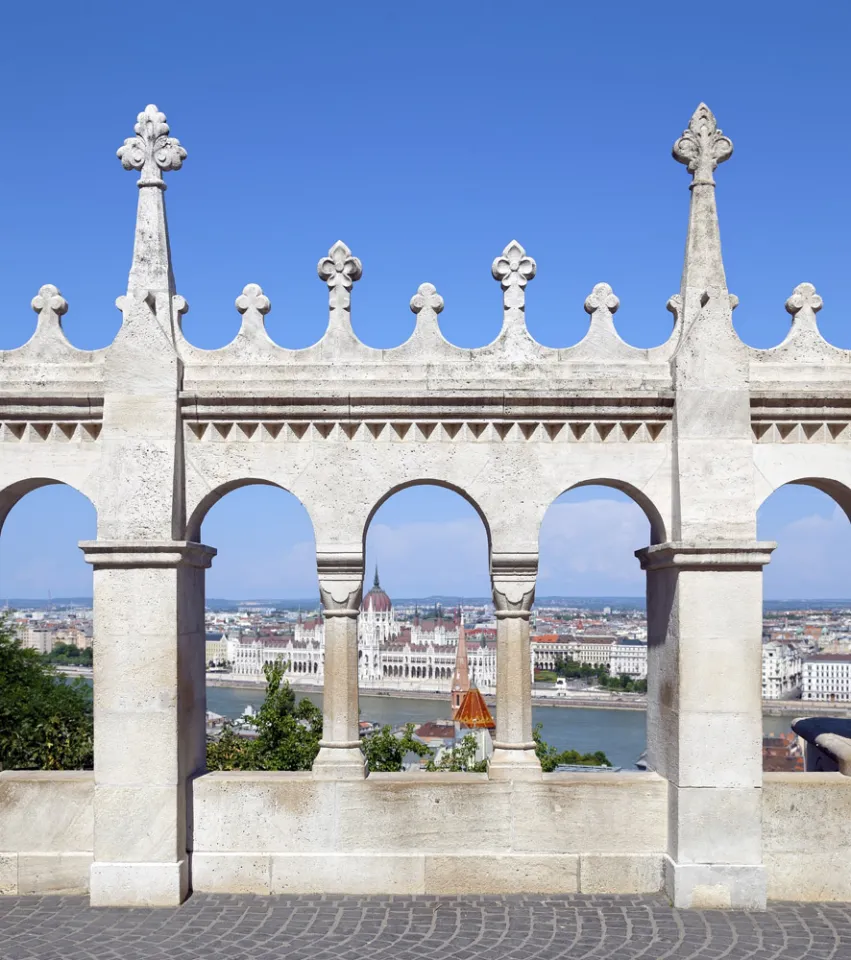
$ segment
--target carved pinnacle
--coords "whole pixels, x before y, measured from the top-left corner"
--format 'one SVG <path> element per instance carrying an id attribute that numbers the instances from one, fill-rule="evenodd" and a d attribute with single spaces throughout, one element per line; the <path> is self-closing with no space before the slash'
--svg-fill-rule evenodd
<path id="1" fill-rule="evenodd" d="M 507 291 L 512 287 L 524 288 L 528 281 L 534 278 L 537 269 L 535 260 L 527 256 L 524 248 L 516 241 L 512 241 L 505 248 L 502 254 L 493 261 L 492 268 L 492 276 L 501 282 L 502 289 Z"/>
<path id="2" fill-rule="evenodd" d="M 806 282 L 796 286 L 790 296 L 785 303 L 785 308 L 795 319 L 800 312 L 805 311 L 814 315 L 823 308 L 823 298 L 817 293 L 814 284 Z"/>
<path id="3" fill-rule="evenodd" d="M 37 295 L 32 299 L 31 304 L 33 310 L 40 315 L 44 312 L 51 313 L 58 317 L 64 315 L 68 309 L 68 303 L 61 294 L 57 287 L 51 284 L 46 284 L 41 287 Z"/>
<path id="4" fill-rule="evenodd" d="M 244 287 L 242 294 L 235 300 L 235 305 L 240 314 L 244 314 L 249 311 L 254 311 L 262 315 L 269 313 L 271 309 L 271 301 L 264 294 L 259 284 L 251 283 Z"/>
<path id="5" fill-rule="evenodd" d="M 611 286 L 607 283 L 598 283 L 594 287 L 584 303 L 584 309 L 588 314 L 593 316 L 598 310 L 603 310 L 613 315 L 617 310 L 620 304 L 619 298 L 613 292 Z"/>
<path id="6" fill-rule="evenodd" d="M 695 111 L 687 128 L 675 143 L 672 152 L 675 159 L 684 164 L 693 175 L 692 187 L 699 184 L 716 185 L 712 174 L 717 165 L 729 159 L 733 151 L 732 141 L 719 130 L 712 111 L 702 102 Z"/>
<path id="7" fill-rule="evenodd" d="M 434 285 L 430 283 L 424 283 L 419 286 L 417 293 L 412 298 L 410 302 L 410 308 L 415 314 L 419 314 L 423 309 L 429 309 L 438 315 L 444 308 L 444 302 L 443 297 L 438 294 Z"/>
<path id="8" fill-rule="evenodd" d="M 360 279 L 362 275 L 362 264 L 358 258 L 351 255 L 351 251 L 346 244 L 338 240 L 331 248 L 328 255 L 319 261 L 317 269 L 319 277 L 328 283 L 329 287 L 341 287 L 350 290 L 354 282 Z"/>
<path id="9" fill-rule="evenodd" d="M 134 128 L 137 136 L 126 139 L 116 153 L 125 169 L 142 171 L 138 186 L 155 186 L 165 190 L 165 185 L 160 171 L 179 170 L 187 155 L 186 151 L 177 139 L 168 136 L 169 128 L 165 116 L 154 104 L 148 106 L 139 114 Z"/>

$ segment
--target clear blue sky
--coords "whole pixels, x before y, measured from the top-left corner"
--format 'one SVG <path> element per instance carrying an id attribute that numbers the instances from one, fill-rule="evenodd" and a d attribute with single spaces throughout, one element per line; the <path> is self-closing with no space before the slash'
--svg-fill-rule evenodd
<path id="1" fill-rule="evenodd" d="M 851 330 L 839 310 L 847 296 L 851 202 L 845 166 L 851 140 L 847 118 L 849 7 L 843 4 L 752 3 L 464 4 L 455 3 L 334 5 L 179 3 L 148 13 L 122 3 L 48 3 L 12 6 L 4 15 L 3 87 L 9 94 L 0 172 L 5 188 L 0 211 L 1 349 L 20 345 L 35 328 L 29 301 L 43 282 L 57 283 L 71 305 L 64 324 L 71 342 L 86 349 L 109 344 L 119 325 L 113 299 L 125 290 L 137 190 L 114 155 L 145 103 L 156 102 L 190 154 L 182 170 L 169 176 L 168 203 L 178 289 L 191 303 L 185 334 L 204 348 L 226 344 L 239 327 L 233 300 L 247 282 L 259 282 L 274 303 L 267 327 L 280 344 L 296 347 L 316 342 L 325 327 L 327 298 L 315 274 L 316 261 L 341 237 L 365 265 L 354 292 L 353 321 L 359 337 L 376 347 L 399 344 L 414 327 L 407 303 L 419 283 L 431 280 L 447 301 L 441 328 L 458 345 L 483 345 L 495 335 L 501 318 L 499 290 L 489 273 L 490 262 L 514 236 L 537 258 L 539 274 L 528 290 L 528 324 L 534 336 L 551 346 L 575 343 L 588 327 L 581 303 L 596 281 L 609 281 L 622 301 L 616 324 L 625 339 L 642 347 L 663 341 L 671 328 L 664 301 L 678 288 L 688 201 L 688 176 L 669 151 L 699 100 L 706 100 L 735 144 L 735 155 L 718 173 L 722 234 L 730 289 L 741 298 L 735 318 L 741 337 L 758 347 L 780 342 L 789 325 L 782 303 L 796 284 L 809 279 L 825 298 L 820 327 L 831 342 L 851 348 Z M 485 542 L 467 505 L 444 492 L 421 488 L 391 501 L 377 514 L 368 542 L 391 593 L 487 592 Z M 260 488 L 232 494 L 210 513 L 203 537 L 221 550 L 209 583 L 209 595 L 301 596 L 312 589 L 310 526 L 301 508 L 281 492 Z M 643 516 L 628 503 L 610 506 L 611 492 L 583 491 L 552 510 L 542 535 L 542 593 L 640 593 L 632 550 L 646 541 Z M 0 597 L 90 592 L 90 575 L 76 555 L 76 539 L 95 535 L 92 511 L 78 495 L 59 489 L 36 492 L 14 509 L 0 539 Z M 760 533 L 782 543 L 766 579 L 768 596 L 851 596 L 851 538 L 846 521 L 820 493 L 791 489 L 779 493 L 764 507 Z M 591 541 L 596 551 L 579 564 L 577 545 Z"/>

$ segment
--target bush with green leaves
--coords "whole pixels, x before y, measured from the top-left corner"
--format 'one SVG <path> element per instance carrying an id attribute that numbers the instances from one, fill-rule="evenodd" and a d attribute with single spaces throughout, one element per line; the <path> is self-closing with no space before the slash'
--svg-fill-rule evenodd
<path id="1" fill-rule="evenodd" d="M 210 740 L 207 745 L 207 766 L 209 770 L 255 770 L 280 771 L 309 770 L 319 750 L 319 744 L 322 734 L 322 712 L 309 700 L 303 697 L 299 702 L 284 675 L 287 666 L 280 661 L 265 665 L 266 693 L 264 701 L 257 714 L 251 721 L 257 733 L 256 738 L 242 737 L 228 724 L 219 738 Z"/>
<path id="2" fill-rule="evenodd" d="M 93 765 L 93 711 L 91 687 L 82 680 L 65 681 L 37 651 L 24 648 L 7 618 L 0 618 L 0 769 L 58 770 L 91 769 Z"/>
<path id="3" fill-rule="evenodd" d="M 433 756 L 431 749 L 413 736 L 414 723 L 407 723 L 401 736 L 395 736 L 390 726 L 386 726 L 362 739 L 363 749 L 370 772 L 398 772 L 402 770 L 405 758 L 410 752 L 421 758 Z"/>
<path id="4" fill-rule="evenodd" d="M 441 755 L 439 761 L 430 760 L 426 768 L 430 772 L 487 772 L 487 760 L 476 761 L 477 743 L 474 734 L 468 733 L 453 747 L 444 751 Z"/>

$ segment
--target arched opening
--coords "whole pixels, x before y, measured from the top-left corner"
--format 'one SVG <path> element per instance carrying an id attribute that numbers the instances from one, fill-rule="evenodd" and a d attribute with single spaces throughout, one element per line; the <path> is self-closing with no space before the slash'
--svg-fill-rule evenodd
<path id="1" fill-rule="evenodd" d="M 766 710 L 763 721 L 763 770 L 772 771 L 803 769 L 803 757 L 789 723 L 796 717 L 818 712 L 819 704 L 832 704 L 832 716 L 851 716 L 851 638 L 847 626 L 847 612 L 851 605 L 851 491 L 841 483 L 817 478 L 803 478 L 778 487 L 760 506 L 757 514 L 758 538 L 778 543 L 763 574 L 762 696 Z"/>
<path id="2" fill-rule="evenodd" d="M 275 484 L 229 483 L 210 494 L 195 510 L 187 528 L 191 537 L 216 548 L 218 553 L 206 575 L 206 639 L 208 736 L 216 738 L 216 727 L 242 718 L 248 706 L 259 710 L 267 693 L 264 669 L 283 664 L 285 681 L 294 689 L 297 704 L 305 697 L 321 709 L 324 674 L 324 626 L 320 612 L 315 541 L 312 522 L 305 508 L 296 497 Z"/>
<path id="3" fill-rule="evenodd" d="M 554 750 L 592 754 L 601 750 L 612 764 L 628 771 L 645 768 L 648 659 L 645 577 L 635 556 L 635 550 L 666 539 L 661 514 L 646 496 L 627 484 L 608 480 L 580 483 L 556 499 L 548 509 L 540 528 L 538 576 L 531 642 L 534 696 L 533 725 L 541 725 L 541 736 Z"/>
<path id="4" fill-rule="evenodd" d="M 0 731 L 0 741 L 10 745 L 8 755 L 0 756 L 0 769 L 76 769 L 93 767 L 93 658 L 96 641 L 93 622 L 92 571 L 77 544 L 96 537 L 96 513 L 92 502 L 74 488 L 52 479 L 41 478 L 14 484 L 0 493 L 0 606 L 4 619 L 0 651 L 6 670 L 31 678 L 18 687 L 14 702 L 4 702 L 4 715 L 16 729 Z M 31 651 L 37 653 L 37 662 L 24 670 L 25 658 L 33 657 Z"/>
<path id="5" fill-rule="evenodd" d="M 358 632 L 359 647 L 365 655 L 359 675 L 361 718 L 400 730 L 409 722 L 442 721 L 445 725 L 452 717 L 450 691 L 460 638 L 466 678 L 474 660 L 486 666 L 476 674 L 481 691 L 492 702 L 496 681 L 496 629 L 492 611 L 489 566 L 489 530 L 482 511 L 465 492 L 444 483 L 424 481 L 390 490 L 371 512 L 364 539 L 366 577 Z M 443 746 L 431 731 L 429 743 L 436 751 Z M 409 754 L 407 762 L 414 767 L 416 758 Z"/>

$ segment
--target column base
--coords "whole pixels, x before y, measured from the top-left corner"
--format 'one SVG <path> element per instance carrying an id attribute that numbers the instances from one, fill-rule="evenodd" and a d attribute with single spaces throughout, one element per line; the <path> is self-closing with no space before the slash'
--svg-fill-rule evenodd
<path id="1" fill-rule="evenodd" d="M 540 780 L 542 776 L 542 768 L 533 746 L 520 749 L 507 749 L 496 745 L 488 766 L 488 777 L 492 780 Z"/>
<path id="2" fill-rule="evenodd" d="M 685 864 L 675 863 L 667 854 L 664 859 L 664 875 L 665 891 L 674 907 L 686 909 L 734 909 L 765 910 L 767 897 L 767 882 L 765 866 L 710 863 Z"/>
<path id="3" fill-rule="evenodd" d="M 359 746 L 337 747 L 322 745 L 313 763 L 312 771 L 314 779 L 323 780 L 363 780 L 368 774 L 367 760 Z"/>
<path id="4" fill-rule="evenodd" d="M 90 902 L 93 907 L 138 907 L 177 906 L 185 900 L 189 892 L 189 875 L 188 860 L 169 863 L 131 862 L 95 862 L 91 865 L 90 878 Z"/>

